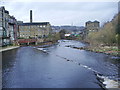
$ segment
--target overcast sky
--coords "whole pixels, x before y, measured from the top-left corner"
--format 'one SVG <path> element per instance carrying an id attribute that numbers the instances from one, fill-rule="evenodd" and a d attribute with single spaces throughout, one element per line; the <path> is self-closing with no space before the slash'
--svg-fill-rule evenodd
<path id="1" fill-rule="evenodd" d="M 10 15 L 16 16 L 14 17 L 18 20 L 20 20 L 25 22 L 29 22 L 29 11 L 32 10 L 33 12 L 33 22 L 50 22 L 51 25 L 59 25 L 57 26 L 64 25 L 72 25 L 72 24 L 76 26 L 84 26 L 86 21 L 92 21 L 96 20 L 100 21 L 101 24 L 105 22 L 110 21 L 114 16 L 114 15 L 118 13 L 118 4 L 117 0 L 113 0 L 116 2 L 114 2 L 110 0 L 108 0 L 112 2 L 100 2 L 93 0 L 95 1 L 90 1 L 82 0 L 86 2 L 80 2 L 75 0 L 73 1 L 65 2 L 62 0 L 59 2 L 54 1 L 50 2 L 46 1 L 47 2 L 32 0 L 28 1 L 30 2 L 23 0 L 4 0 L 0 2 L 0 6 L 5 6 L 5 9 L 9 11 Z"/>

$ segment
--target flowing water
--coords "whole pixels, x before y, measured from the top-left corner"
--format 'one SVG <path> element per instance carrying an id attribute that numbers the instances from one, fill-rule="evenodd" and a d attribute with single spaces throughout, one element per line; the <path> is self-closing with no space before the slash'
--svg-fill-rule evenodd
<path id="1" fill-rule="evenodd" d="M 65 46 L 70 45 L 77 47 L 81 47 L 86 45 L 82 43 L 77 41 L 71 40 L 59 40 L 59 43 L 55 45 L 49 47 L 43 48 L 28 46 L 21 47 L 17 49 L 12 50 L 3 52 L 2 55 L 2 62 L 3 66 L 2 70 L 3 70 L 2 74 L 3 84 L 3 88 L 118 88 L 119 84 L 120 77 L 118 72 L 120 64 L 119 60 L 112 60 L 117 57 L 115 57 L 100 53 L 96 53 L 88 51 L 75 49 L 68 47 Z"/>

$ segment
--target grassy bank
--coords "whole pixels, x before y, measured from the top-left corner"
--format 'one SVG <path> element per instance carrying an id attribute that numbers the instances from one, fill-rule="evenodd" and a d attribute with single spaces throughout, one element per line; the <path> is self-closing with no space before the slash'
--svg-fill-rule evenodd
<path id="1" fill-rule="evenodd" d="M 119 56 L 120 56 L 120 49 L 119 51 L 117 46 L 99 46 L 97 47 L 93 46 L 95 47 L 91 46 L 87 46 L 89 47 L 85 47 L 85 50 L 94 51 L 92 52 L 100 53 L 104 53 L 108 55 Z"/>
<path id="2" fill-rule="evenodd" d="M 117 46 L 99 46 L 97 47 L 88 45 L 83 47 L 77 47 L 69 45 L 65 47 L 70 47 L 76 49 L 85 50 L 97 53 L 104 53 L 108 55 L 119 56 L 120 56 L 120 49 L 119 51 Z"/>

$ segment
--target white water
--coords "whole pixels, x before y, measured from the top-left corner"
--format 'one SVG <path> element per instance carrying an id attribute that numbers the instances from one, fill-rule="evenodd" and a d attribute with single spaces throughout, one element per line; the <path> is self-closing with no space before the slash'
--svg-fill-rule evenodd
<path id="1" fill-rule="evenodd" d="M 45 48 L 36 48 L 41 51 L 46 52 Z"/>
<path id="2" fill-rule="evenodd" d="M 100 80 L 101 83 L 105 85 L 105 88 L 119 88 L 120 86 L 119 82 L 108 78 L 109 77 L 104 76 L 100 76 L 98 73 L 97 76 Z M 102 82 L 102 80 L 103 80 L 103 81 Z"/>

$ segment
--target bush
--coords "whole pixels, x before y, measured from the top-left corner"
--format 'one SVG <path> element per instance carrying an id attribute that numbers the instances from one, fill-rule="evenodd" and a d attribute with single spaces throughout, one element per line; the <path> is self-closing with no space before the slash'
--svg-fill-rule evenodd
<path id="1" fill-rule="evenodd" d="M 60 34 L 58 33 L 56 34 L 49 34 L 47 38 L 45 38 L 45 41 L 51 41 L 55 42 L 60 39 Z"/>
<path id="2" fill-rule="evenodd" d="M 119 38 L 119 34 L 118 36 L 116 30 L 118 27 L 118 15 L 117 15 L 112 19 L 113 20 L 105 24 L 103 24 L 105 25 L 101 28 L 102 29 L 97 32 L 95 32 L 89 33 L 87 39 L 86 39 L 90 44 L 95 45 L 101 45 L 99 44 L 108 45 L 117 45 L 117 44 L 120 39 Z"/>

